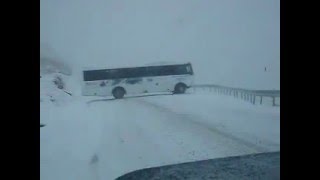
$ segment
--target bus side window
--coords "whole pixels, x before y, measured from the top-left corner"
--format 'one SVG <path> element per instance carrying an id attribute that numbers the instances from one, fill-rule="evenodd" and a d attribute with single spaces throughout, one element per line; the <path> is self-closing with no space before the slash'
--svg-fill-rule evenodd
<path id="1" fill-rule="evenodd" d="M 186 74 L 187 72 L 186 66 L 177 66 L 175 69 L 175 74 L 177 75 Z"/>
<path id="2" fill-rule="evenodd" d="M 160 70 L 160 74 L 163 75 L 170 75 L 174 74 L 175 69 L 173 68 L 175 67 L 168 66 L 166 67 L 162 67 Z"/>
<path id="3" fill-rule="evenodd" d="M 109 76 L 109 78 L 114 79 L 115 79 L 119 78 L 119 74 L 120 76 L 119 70 L 115 69 L 110 69 L 112 70 L 108 70 L 107 73 Z"/>
<path id="4" fill-rule="evenodd" d="M 161 73 L 161 71 L 160 67 L 148 67 L 147 70 L 147 75 L 150 76 L 159 76 Z"/>

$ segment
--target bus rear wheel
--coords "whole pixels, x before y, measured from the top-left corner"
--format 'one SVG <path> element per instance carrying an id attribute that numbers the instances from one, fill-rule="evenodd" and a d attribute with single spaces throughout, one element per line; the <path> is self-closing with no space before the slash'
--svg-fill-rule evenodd
<path id="1" fill-rule="evenodd" d="M 177 94 L 181 94 L 185 93 L 185 92 L 187 88 L 187 86 L 185 84 L 181 83 L 180 83 L 176 85 L 175 88 L 174 93 Z"/>
<path id="2" fill-rule="evenodd" d="M 112 92 L 112 93 L 115 99 L 120 99 L 124 97 L 125 91 L 123 88 L 119 87 L 115 88 Z"/>

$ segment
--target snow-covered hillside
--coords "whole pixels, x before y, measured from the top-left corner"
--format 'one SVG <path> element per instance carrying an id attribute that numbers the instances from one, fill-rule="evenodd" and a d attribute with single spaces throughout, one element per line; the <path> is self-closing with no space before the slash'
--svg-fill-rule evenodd
<path id="1" fill-rule="evenodd" d="M 56 53 L 49 45 L 41 43 L 40 46 L 40 74 L 46 75 L 45 74 L 57 73 L 61 73 L 65 75 L 71 75 L 72 73 L 72 69 L 70 65 L 64 60 L 57 56 Z"/>
<path id="2" fill-rule="evenodd" d="M 67 84 L 70 84 L 70 76 L 59 73 L 51 73 L 49 74 L 42 74 L 40 80 L 40 102 L 49 102 L 47 101 L 58 103 L 66 102 L 70 102 L 72 99 L 72 94 L 70 91 L 70 86 Z"/>

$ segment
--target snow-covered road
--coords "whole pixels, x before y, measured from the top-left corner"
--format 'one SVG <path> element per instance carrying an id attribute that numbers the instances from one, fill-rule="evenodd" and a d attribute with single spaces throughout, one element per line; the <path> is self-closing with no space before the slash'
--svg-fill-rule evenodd
<path id="1" fill-rule="evenodd" d="M 280 107 L 256 106 L 225 96 L 219 96 L 212 94 L 186 94 L 180 95 L 156 96 L 133 98 L 118 100 L 110 100 L 102 98 L 94 98 L 76 97 L 70 102 L 57 105 L 49 103 L 41 103 L 41 121 L 49 125 L 41 129 L 41 180 L 56 179 L 113 179 L 131 171 L 144 168 L 170 164 L 238 155 L 280 150 Z"/>

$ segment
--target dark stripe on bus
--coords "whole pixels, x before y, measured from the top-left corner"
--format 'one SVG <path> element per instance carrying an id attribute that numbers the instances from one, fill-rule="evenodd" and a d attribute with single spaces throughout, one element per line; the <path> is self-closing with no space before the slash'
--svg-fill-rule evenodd
<path id="1" fill-rule="evenodd" d="M 181 75 L 188 74 L 192 75 L 193 73 L 192 69 L 191 64 L 185 64 L 181 65 L 176 65 L 154 66 L 142 67 L 126 68 L 110 69 L 94 70 L 84 71 L 83 73 L 84 77 L 84 81 L 91 81 L 100 80 L 115 79 L 128 78 L 147 77 L 158 76 L 177 75 Z"/>

